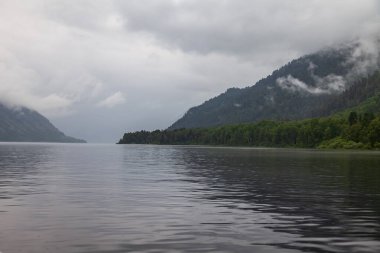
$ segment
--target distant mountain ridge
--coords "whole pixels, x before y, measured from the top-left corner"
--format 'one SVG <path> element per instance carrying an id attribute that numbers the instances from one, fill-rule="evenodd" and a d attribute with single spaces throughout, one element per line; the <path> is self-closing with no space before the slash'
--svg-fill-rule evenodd
<path id="1" fill-rule="evenodd" d="M 49 120 L 37 112 L 24 107 L 10 108 L 0 103 L 0 141 L 15 142 L 53 142 L 76 143 L 83 143 L 86 141 L 67 136 L 56 128 Z"/>
<path id="2" fill-rule="evenodd" d="M 347 100 L 345 105 L 341 103 L 334 103 L 342 94 L 365 77 L 374 73 L 379 65 L 379 57 L 365 54 L 359 50 L 360 43 L 352 43 L 340 47 L 325 49 L 313 54 L 307 55 L 292 61 L 250 87 L 242 88 L 230 88 L 224 93 L 188 110 L 185 115 L 167 129 L 171 130 L 185 128 L 209 127 L 241 123 L 256 122 L 262 120 L 293 120 L 324 116 L 341 109 L 350 104 Z"/>

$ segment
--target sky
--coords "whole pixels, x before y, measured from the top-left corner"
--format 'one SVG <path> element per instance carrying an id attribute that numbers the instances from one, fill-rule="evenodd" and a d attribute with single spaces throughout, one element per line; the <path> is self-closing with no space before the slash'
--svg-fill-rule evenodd
<path id="1" fill-rule="evenodd" d="M 253 85 L 259 80 L 293 59 L 320 49 L 353 40 L 372 36 L 380 32 L 380 0 L 212 0 L 62 0 L 0 0 L 0 102 L 12 106 L 24 106 L 37 110 L 68 135 L 84 139 L 90 142 L 117 142 L 124 132 L 143 130 L 165 129 L 182 116 L 188 109 L 216 96 L 231 87 L 244 87 Z"/>

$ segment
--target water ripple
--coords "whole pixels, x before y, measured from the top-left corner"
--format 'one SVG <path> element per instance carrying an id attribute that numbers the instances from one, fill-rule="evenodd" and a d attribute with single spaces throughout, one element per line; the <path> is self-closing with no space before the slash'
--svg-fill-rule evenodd
<path id="1" fill-rule="evenodd" d="M 40 144 L 0 144 L 0 251 L 5 253 L 22 252 L 95 252 L 309 252 L 380 252 L 380 153 L 323 152 L 311 150 L 245 149 L 168 146 Z"/>

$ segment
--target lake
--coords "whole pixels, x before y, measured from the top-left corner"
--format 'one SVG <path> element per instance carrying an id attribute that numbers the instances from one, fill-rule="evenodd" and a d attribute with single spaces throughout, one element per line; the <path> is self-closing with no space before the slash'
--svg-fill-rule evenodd
<path id="1" fill-rule="evenodd" d="M 0 253 L 39 252 L 117 253 L 122 252 L 358 252 L 380 252 L 380 152 L 351 152 L 307 150 L 228 148 L 178 146 L 126 145 L 1 143 L 0 151 Z"/>

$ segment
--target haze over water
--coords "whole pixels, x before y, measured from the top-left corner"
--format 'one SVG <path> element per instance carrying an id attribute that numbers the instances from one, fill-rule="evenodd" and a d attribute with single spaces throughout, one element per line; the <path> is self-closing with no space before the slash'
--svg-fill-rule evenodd
<path id="1" fill-rule="evenodd" d="M 380 252 L 380 152 L 338 152 L 307 150 L 263 149 L 130 145 L 20 144 L 2 143 L 0 149 L 0 251 L 4 253 L 35 252 L 112 252 L 332 252 Z"/>

